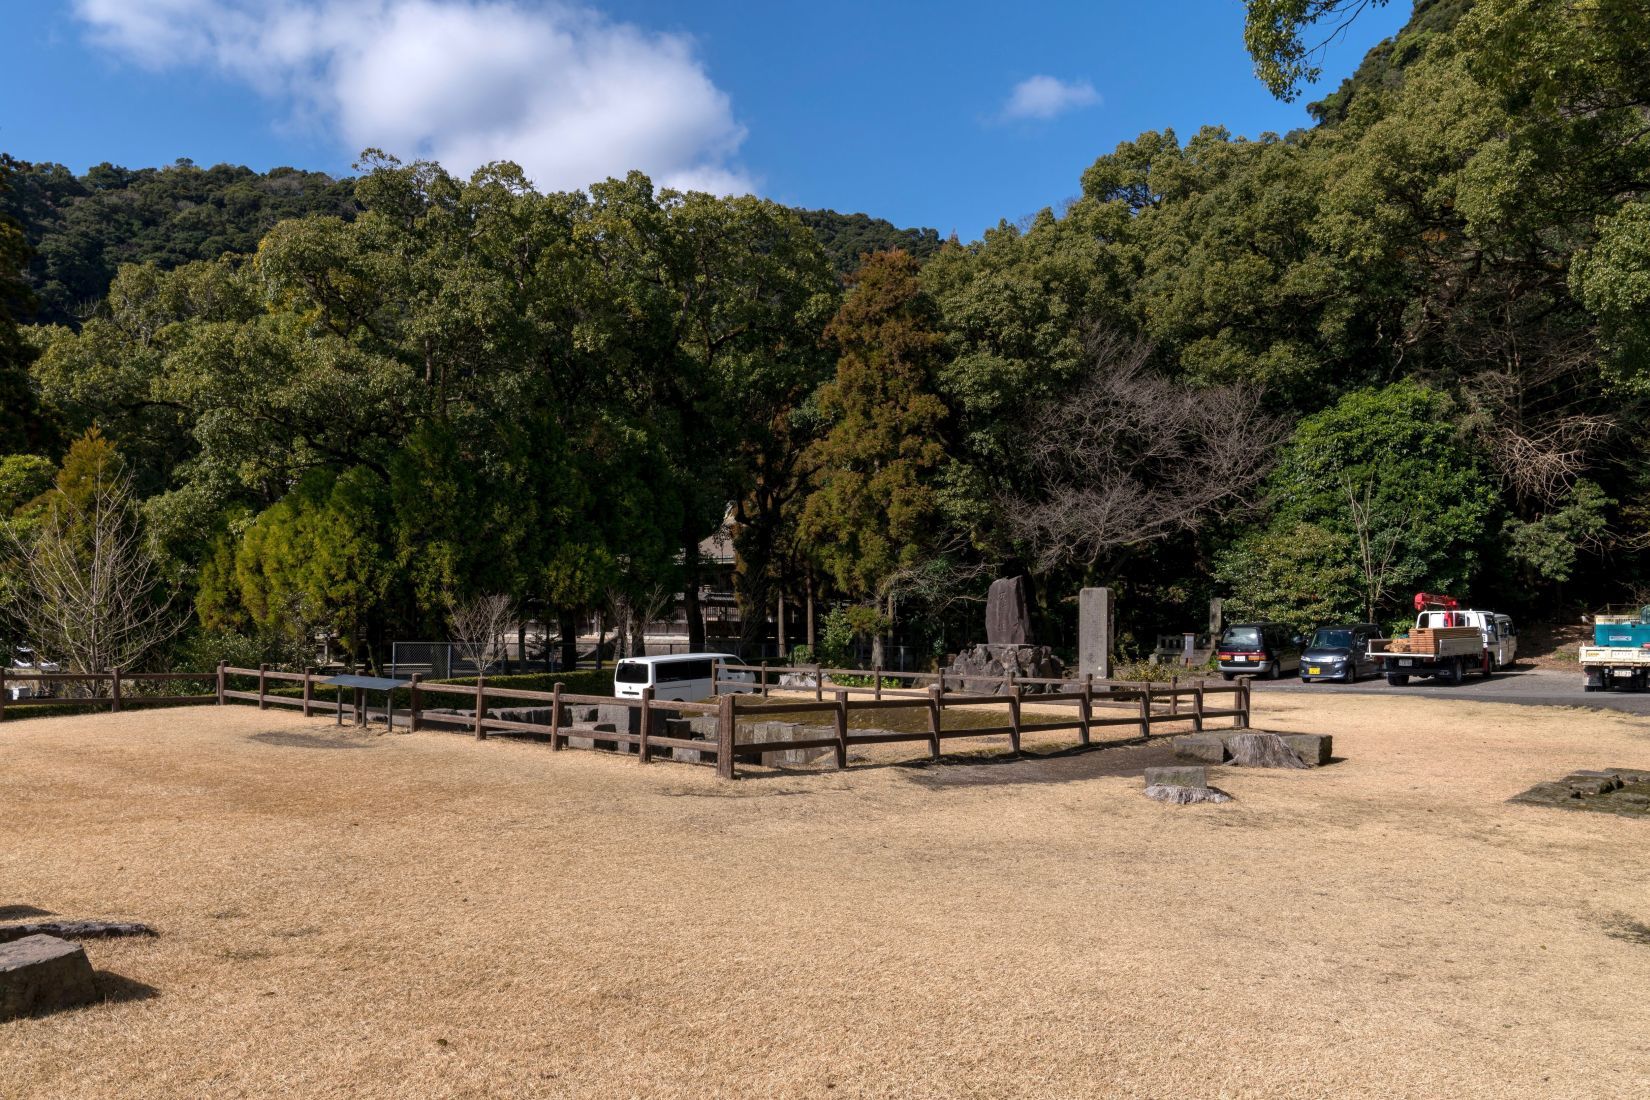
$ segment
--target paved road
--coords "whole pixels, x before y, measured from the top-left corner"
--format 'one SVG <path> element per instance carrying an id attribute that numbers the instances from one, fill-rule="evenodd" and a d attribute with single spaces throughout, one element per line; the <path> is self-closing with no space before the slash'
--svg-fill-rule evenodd
<path id="1" fill-rule="evenodd" d="M 1471 674 L 1457 687 L 1430 680 L 1413 680 L 1407 686 L 1395 687 L 1380 679 L 1365 680 L 1355 685 L 1322 682 L 1305 684 L 1293 678 L 1272 682 L 1258 680 L 1253 684 L 1256 692 L 1288 692 L 1380 694 L 1546 706 L 1568 706 L 1616 710 L 1650 716 L 1650 693 L 1599 692 L 1587 693 L 1582 691 L 1582 673 L 1528 668 L 1500 672 L 1487 680 Z"/>

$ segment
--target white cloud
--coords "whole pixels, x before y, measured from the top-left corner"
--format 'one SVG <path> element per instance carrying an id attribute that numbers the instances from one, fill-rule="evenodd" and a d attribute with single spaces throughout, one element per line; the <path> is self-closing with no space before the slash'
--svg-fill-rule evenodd
<path id="1" fill-rule="evenodd" d="M 318 120 L 353 150 L 375 145 L 404 158 L 429 157 L 460 174 L 493 160 L 514 160 L 541 189 L 571 189 L 639 167 L 661 184 L 737 193 L 751 190 L 752 182 L 735 158 L 746 132 L 694 53 L 690 39 L 614 22 L 588 8 L 507 0 L 75 0 L 75 10 L 100 45 L 151 69 L 201 65 L 223 72 L 290 108 L 295 117 Z"/>
<path id="2" fill-rule="evenodd" d="M 1004 120 L 1049 119 L 1069 110 L 1099 104 L 1100 97 L 1092 85 L 1086 80 L 1067 82 L 1048 75 L 1035 75 L 1022 81 L 1014 87 L 999 116 Z"/>

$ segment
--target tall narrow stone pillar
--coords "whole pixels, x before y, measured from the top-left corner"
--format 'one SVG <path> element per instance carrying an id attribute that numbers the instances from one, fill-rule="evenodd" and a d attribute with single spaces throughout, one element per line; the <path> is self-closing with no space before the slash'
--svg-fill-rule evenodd
<path id="1" fill-rule="evenodd" d="M 1111 671 L 1111 653 L 1114 621 L 1114 609 L 1111 591 L 1107 588 L 1083 588 L 1079 595 L 1078 656 L 1078 676 L 1091 675 L 1099 679 L 1109 679 Z"/>

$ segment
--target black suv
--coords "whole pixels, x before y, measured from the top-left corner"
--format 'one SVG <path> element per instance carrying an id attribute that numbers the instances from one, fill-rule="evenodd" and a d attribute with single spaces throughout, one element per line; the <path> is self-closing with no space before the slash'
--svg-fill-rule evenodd
<path id="1" fill-rule="evenodd" d="M 1238 623 L 1225 628 L 1216 649 L 1219 670 L 1227 681 L 1238 675 L 1248 674 L 1276 680 L 1283 674 L 1297 671 L 1300 666 L 1302 639 L 1289 624 L 1278 622 Z"/>
<path id="2" fill-rule="evenodd" d="M 1355 684 L 1363 675 L 1378 675 L 1381 666 L 1369 655 L 1370 641 L 1386 637 L 1380 625 L 1366 623 L 1355 623 L 1338 626 L 1319 627 L 1314 633 L 1301 658 L 1300 677 L 1303 682 L 1318 680 L 1337 680 Z"/>

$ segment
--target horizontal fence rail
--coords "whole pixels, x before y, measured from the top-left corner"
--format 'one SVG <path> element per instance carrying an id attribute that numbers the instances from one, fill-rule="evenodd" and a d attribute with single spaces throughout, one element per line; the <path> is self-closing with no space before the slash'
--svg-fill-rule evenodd
<path id="1" fill-rule="evenodd" d="M 212 683 L 216 672 L 129 672 L 112 668 L 100 673 L 19 673 L 0 668 L 0 721 L 9 708 L 49 706 L 106 709 L 112 712 L 150 706 L 172 706 L 214 702 L 214 694 L 150 694 L 126 691 L 125 685 L 191 682 Z M 11 685 L 32 684 L 44 687 L 55 685 L 90 685 L 91 695 L 36 694 L 12 699 Z"/>
<path id="2" fill-rule="evenodd" d="M 796 666 L 782 670 L 800 679 L 782 688 L 774 666 L 721 664 L 713 700 L 694 702 L 659 701 L 649 687 L 637 698 L 568 693 L 559 682 L 550 692 L 490 683 L 480 676 L 473 685 L 427 682 L 417 675 L 391 689 L 335 686 L 311 668 L 299 672 L 220 665 L 207 673 L 0 673 L 0 719 L 8 707 L 63 703 L 119 710 L 135 706 L 241 702 L 297 709 L 306 717 L 329 713 L 341 725 L 347 713 L 360 724 L 371 716 L 366 697 L 374 690 L 385 697 L 379 715 L 390 727 L 463 729 L 482 741 L 494 733 L 528 734 L 548 741 L 553 752 L 572 747 L 574 738 L 587 747 L 611 746 L 649 763 L 664 749 L 677 761 L 714 765 L 719 776 L 733 779 L 737 761 L 760 762 L 765 753 L 831 749 L 838 768 L 847 768 L 852 746 L 921 742 L 937 760 L 946 741 L 1007 736 L 1011 753 L 1020 754 L 1024 735 L 1075 730 L 1080 745 L 1097 744 L 1096 731 L 1125 730 L 1125 740 L 1148 739 L 1164 724 L 1182 723 L 1199 732 L 1209 720 L 1230 719 L 1235 728 L 1248 728 L 1251 711 L 1250 680 L 1151 683 L 1083 678 L 1001 678 Z M 753 724 L 816 715 L 824 734 L 806 739 L 739 739 Z M 9 701 L 7 683 L 91 684 L 94 696 L 81 698 L 35 697 Z M 854 716 L 899 710 L 923 712 L 920 729 L 855 728 Z M 213 685 L 212 694 L 166 696 L 123 693 L 122 684 L 154 684 L 195 681 Z M 625 729 L 572 724 L 568 707 L 615 707 L 626 714 Z M 946 712 L 962 708 L 979 713 L 1000 709 L 1002 720 L 979 725 L 947 725 Z M 529 709 L 549 708 L 550 722 L 523 721 L 494 712 L 524 705 Z M 692 737 L 677 736 L 669 720 L 713 717 Z M 1056 719 L 1037 709 L 1070 711 Z M 795 692 L 775 699 L 775 690 Z"/>

